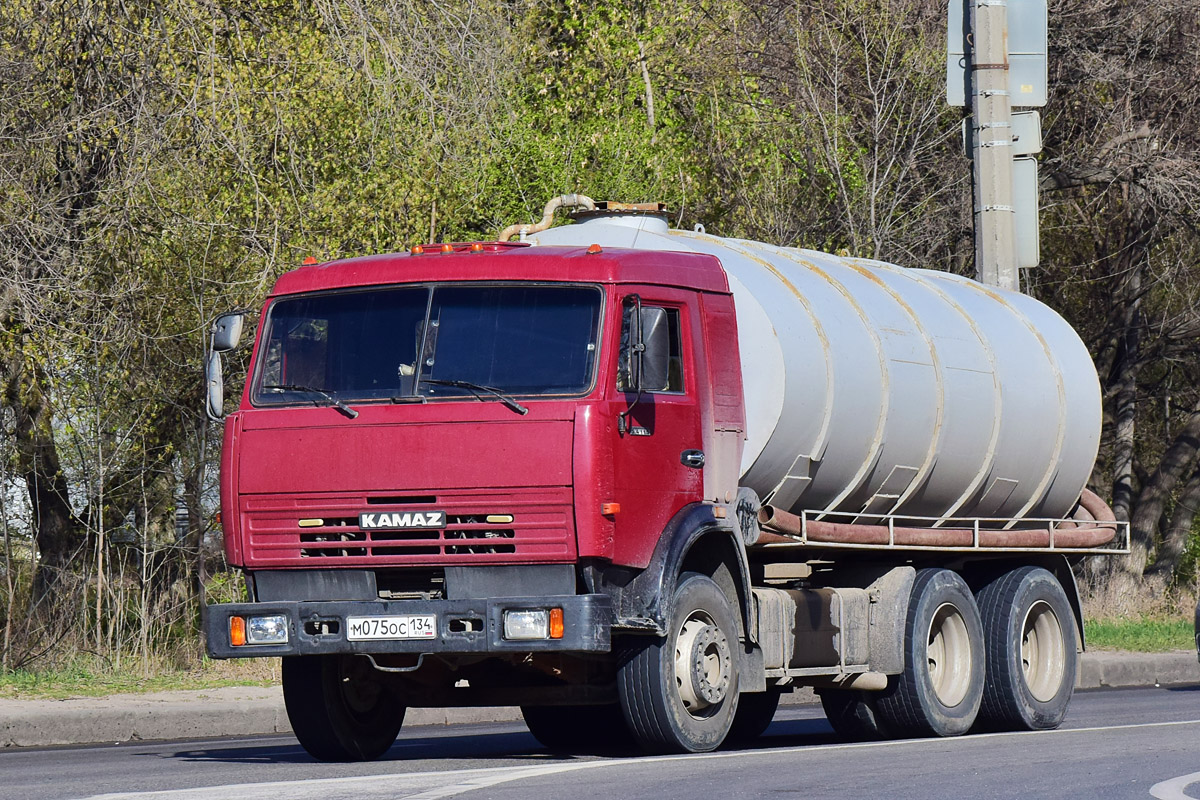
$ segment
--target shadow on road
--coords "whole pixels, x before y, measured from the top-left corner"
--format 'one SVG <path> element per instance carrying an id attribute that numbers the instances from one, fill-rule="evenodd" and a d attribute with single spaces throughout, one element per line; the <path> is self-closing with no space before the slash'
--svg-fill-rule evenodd
<path id="1" fill-rule="evenodd" d="M 823 717 L 816 718 L 776 719 L 762 736 L 752 741 L 735 745 L 726 745 L 721 750 L 735 750 L 740 751 L 817 746 L 831 744 L 844 744 L 845 740 L 838 737 Z"/>
<path id="2" fill-rule="evenodd" d="M 507 760 L 527 758 L 542 761 L 554 760 L 559 757 L 544 750 L 530 734 L 523 732 L 478 733 L 405 738 L 403 734 L 386 754 L 376 762 L 428 760 L 466 760 L 477 761 L 498 758 Z M 220 745 L 202 748 L 183 749 L 169 753 L 150 753 L 146 754 L 192 762 L 218 762 L 238 764 L 291 763 L 320 764 L 292 739 L 284 739 L 276 743 Z"/>
<path id="3" fill-rule="evenodd" d="M 490 759 L 502 759 L 507 763 L 526 761 L 544 763 L 579 759 L 635 757 L 642 754 L 632 743 L 559 752 L 546 749 L 526 731 L 484 732 L 421 736 L 419 730 L 407 735 L 403 733 L 392 748 L 376 763 L 411 761 L 486 761 Z M 166 753 L 146 752 L 147 755 L 184 761 L 251 765 L 260 764 L 320 764 L 291 738 L 248 745 L 241 743 L 178 750 Z M 781 719 L 774 722 L 763 736 L 753 742 L 722 748 L 726 750 L 747 750 L 838 743 L 838 739 L 824 718 Z"/>
<path id="4" fill-rule="evenodd" d="M 1177 693 L 1200 693 L 1200 684 L 1192 684 L 1190 685 L 1177 685 L 1165 687 L 1168 692 Z"/>

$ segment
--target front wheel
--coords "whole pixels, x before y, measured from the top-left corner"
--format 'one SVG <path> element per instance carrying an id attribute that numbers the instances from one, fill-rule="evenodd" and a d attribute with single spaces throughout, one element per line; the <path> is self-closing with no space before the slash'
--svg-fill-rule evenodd
<path id="1" fill-rule="evenodd" d="M 828 721 L 836 734 L 843 739 L 851 741 L 877 741 L 890 738 L 890 734 L 883 725 L 875 706 L 875 693 L 851 689 L 821 689 L 819 693 L 820 700 Z"/>
<path id="2" fill-rule="evenodd" d="M 1057 579 L 1044 568 L 1024 567 L 1000 576 L 980 590 L 978 598 L 987 650 L 987 679 L 980 716 L 981 726 L 990 729 L 1054 729 L 1062 722 L 1073 693 L 1077 666 L 1077 651 L 1074 618 L 1066 595 Z"/>
<path id="3" fill-rule="evenodd" d="M 521 711 L 529 731 L 542 745 L 551 750 L 567 752 L 619 746 L 626 735 L 625 723 L 620 707 L 614 704 L 602 705 L 570 706 L 522 706 Z"/>
<path id="4" fill-rule="evenodd" d="M 744 693 L 740 696 L 738 706 L 727 740 L 732 742 L 747 743 L 759 738 L 767 730 L 774 718 L 783 692 L 775 687 L 770 687 L 764 692 Z"/>
<path id="5" fill-rule="evenodd" d="M 634 737 L 644 749 L 659 752 L 707 752 L 719 747 L 728 734 L 738 707 L 738 627 L 728 600 L 716 583 L 704 575 L 690 574 L 682 576 L 674 596 L 667 637 L 633 640 L 619 658 L 618 688 L 623 714 Z"/>
<path id="6" fill-rule="evenodd" d="M 306 751 L 318 760 L 340 762 L 373 760 L 384 754 L 394 742 L 401 727 L 406 709 L 382 681 L 366 658 L 350 655 L 289 656 L 282 660 L 282 684 L 286 710 L 295 735 Z"/>

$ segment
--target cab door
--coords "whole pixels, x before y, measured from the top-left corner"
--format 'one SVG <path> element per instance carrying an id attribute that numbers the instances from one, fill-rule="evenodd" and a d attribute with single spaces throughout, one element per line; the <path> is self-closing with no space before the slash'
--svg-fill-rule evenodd
<path id="1" fill-rule="evenodd" d="M 700 372 L 696 357 L 700 328 L 695 294 L 658 287 L 641 287 L 620 297 L 622 345 L 616 348 L 618 360 L 627 359 L 637 338 L 636 309 L 662 309 L 669 356 L 667 373 L 660 385 L 646 386 L 639 394 L 630 383 L 630 370 L 625 363 L 617 363 L 615 389 L 616 411 L 624 417 L 613 446 L 614 498 L 621 509 L 615 516 L 613 562 L 643 568 L 648 562 L 664 526 L 683 506 L 703 498 L 703 439 L 697 378 Z"/>

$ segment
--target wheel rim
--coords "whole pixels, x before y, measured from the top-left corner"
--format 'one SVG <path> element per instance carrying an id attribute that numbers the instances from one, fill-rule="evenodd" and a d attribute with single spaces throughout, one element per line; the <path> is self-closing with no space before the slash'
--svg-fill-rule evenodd
<path id="1" fill-rule="evenodd" d="M 1023 624 L 1020 653 L 1024 678 L 1032 697 L 1041 702 L 1048 702 L 1056 696 L 1062 684 L 1066 660 L 1064 639 L 1061 625 L 1051 606 L 1044 601 L 1038 601 L 1031 606 L 1026 615 Z"/>
<path id="2" fill-rule="evenodd" d="M 731 677 L 731 650 L 726 636 L 707 613 L 697 610 L 692 612 L 682 626 L 676 640 L 675 657 L 675 675 L 678 694 L 686 710 L 694 717 L 704 717 L 714 712 L 725 698 L 728 691 Z"/>
<path id="3" fill-rule="evenodd" d="M 364 657 L 346 656 L 341 658 L 338 671 L 339 686 L 346 709 L 353 715 L 360 718 L 371 714 L 379 705 L 384 688 L 373 673 L 373 669 Z"/>
<path id="4" fill-rule="evenodd" d="M 964 700 L 969 689 L 973 655 L 966 621 L 954 604 L 946 603 L 939 607 L 932 618 L 927 639 L 927 657 L 928 671 L 933 691 L 939 701 L 946 707 L 955 707 Z"/>

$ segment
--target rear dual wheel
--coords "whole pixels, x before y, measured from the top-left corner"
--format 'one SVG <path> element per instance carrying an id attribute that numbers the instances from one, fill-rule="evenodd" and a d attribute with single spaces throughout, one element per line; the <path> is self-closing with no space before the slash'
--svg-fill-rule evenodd
<path id="1" fill-rule="evenodd" d="M 980 715 L 980 727 L 995 730 L 1034 730 L 1055 728 L 1062 722 L 1073 693 L 1077 667 L 1077 644 L 1073 613 L 1061 584 L 1050 572 L 1042 568 L 1024 567 L 1001 576 L 979 590 L 978 598 L 987 650 L 987 679 Z"/>
<path id="2" fill-rule="evenodd" d="M 966 733 L 974 723 L 980 707 L 985 685 L 985 654 L 983 629 L 978 608 L 970 589 L 959 575 L 948 569 L 923 569 L 916 574 L 906 619 L 904 672 L 889 678 L 888 686 L 874 701 L 877 729 L 901 736 L 952 736 Z"/>

